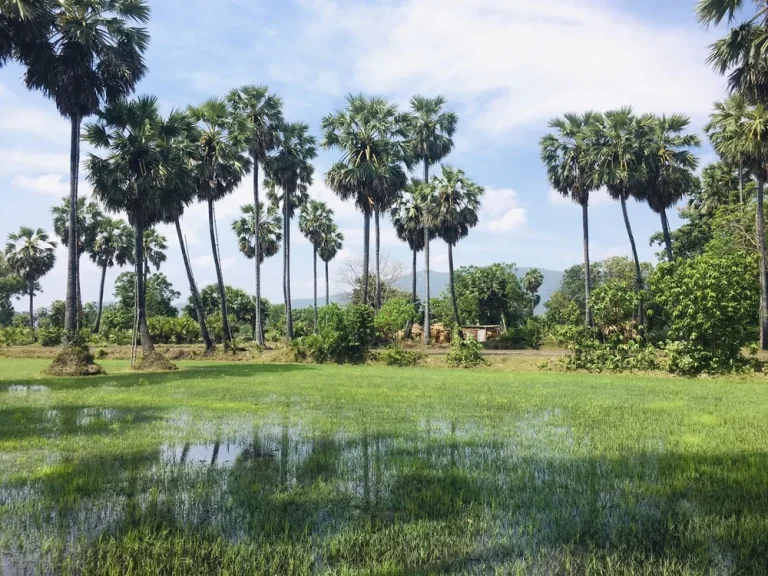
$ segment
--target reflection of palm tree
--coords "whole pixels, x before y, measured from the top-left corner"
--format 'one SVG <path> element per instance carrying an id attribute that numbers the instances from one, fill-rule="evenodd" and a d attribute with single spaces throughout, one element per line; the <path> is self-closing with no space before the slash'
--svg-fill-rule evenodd
<path id="1" fill-rule="evenodd" d="M 185 464 L 190 450 L 190 445 L 189 443 L 185 443 L 183 447 L 180 459 L 180 463 L 181 465 Z"/>
<path id="2" fill-rule="evenodd" d="M 210 464 L 210 468 L 215 466 L 217 462 L 220 449 L 220 441 L 218 440 L 214 443 L 213 447 L 212 456 Z"/>

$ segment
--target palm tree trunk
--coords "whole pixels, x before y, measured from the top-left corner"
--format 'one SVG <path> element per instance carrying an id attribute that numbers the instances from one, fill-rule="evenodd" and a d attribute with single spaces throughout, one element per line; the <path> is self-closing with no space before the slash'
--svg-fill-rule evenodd
<path id="1" fill-rule="evenodd" d="M 105 264 L 102 268 L 102 272 L 100 286 L 96 320 L 94 325 L 93 332 L 94 334 L 98 334 L 100 329 L 100 324 L 102 315 L 103 303 L 103 299 L 107 269 L 108 268 Z"/>
<path id="2" fill-rule="evenodd" d="M 415 303 L 417 299 L 417 251 L 414 247 L 412 250 L 412 293 L 411 302 Z"/>
<path id="3" fill-rule="evenodd" d="M 34 282 L 30 281 L 28 285 L 29 297 L 29 310 L 30 328 L 32 332 L 34 340 L 37 340 L 34 321 Z"/>
<path id="4" fill-rule="evenodd" d="M 317 287 L 317 247 L 316 242 L 313 242 L 313 278 L 314 290 L 313 294 L 314 298 L 314 331 L 316 335 L 318 331 L 318 310 Z"/>
<path id="5" fill-rule="evenodd" d="M 766 260 L 766 248 L 765 229 L 764 206 L 764 181 L 761 175 L 758 178 L 756 220 L 757 237 L 760 260 L 761 303 L 760 318 L 761 325 L 760 336 L 762 350 L 768 350 L 768 276 Z"/>
<path id="6" fill-rule="evenodd" d="M 222 322 L 223 342 L 225 350 L 229 350 L 231 342 L 230 339 L 230 328 L 228 320 L 226 295 L 219 257 L 214 226 L 214 206 L 213 201 L 209 198 L 208 203 L 209 229 L 211 243 L 219 293 Z"/>
<path id="7" fill-rule="evenodd" d="M 190 288 L 191 296 L 198 320 L 203 340 L 207 351 L 211 351 L 215 348 L 207 328 L 205 315 L 200 296 L 196 284 L 186 248 L 186 244 L 182 232 L 179 219 L 175 218 L 175 225 L 178 239 L 181 250 Z"/>
<path id="8" fill-rule="evenodd" d="M 146 315 L 146 289 L 144 281 L 143 270 L 144 257 L 143 234 L 144 230 L 142 221 L 138 218 L 135 225 L 135 271 L 137 283 L 136 297 L 138 313 L 138 325 L 143 356 L 151 354 L 155 350 L 149 333 Z"/>
<path id="9" fill-rule="evenodd" d="M 638 308 L 638 324 L 643 327 L 645 323 L 644 304 L 642 299 L 643 281 L 642 272 L 636 245 L 627 210 L 626 199 L 622 195 L 621 200 L 621 205 L 625 224 L 630 242 L 635 265 L 636 281 L 636 288 L 639 297 Z"/>
<path id="10" fill-rule="evenodd" d="M 590 305 L 591 277 L 589 246 L 589 230 L 588 207 L 588 200 L 583 200 L 582 205 L 583 235 L 583 245 L 585 272 L 585 315 L 586 325 L 591 328 L 593 324 L 592 314 Z"/>
<path id="11" fill-rule="evenodd" d="M 739 192 L 740 204 L 743 204 L 743 197 L 744 175 L 744 170 L 743 165 L 742 163 L 739 167 Z"/>
<path id="12" fill-rule="evenodd" d="M 253 166 L 254 205 L 255 211 L 254 215 L 255 223 L 254 232 L 255 230 L 254 244 L 255 258 L 256 290 L 255 325 L 254 339 L 260 347 L 265 345 L 262 316 L 261 313 L 261 293 L 260 256 L 259 236 L 260 216 L 259 193 L 259 165 L 257 159 L 254 157 Z"/>
<path id="13" fill-rule="evenodd" d="M 535 316 L 536 300 L 536 294 L 535 292 L 531 292 L 532 306 L 532 316 Z"/>
<path id="14" fill-rule="evenodd" d="M 284 270 L 285 292 L 286 335 L 289 340 L 293 340 L 292 304 L 291 299 L 290 274 L 290 199 L 286 186 L 285 190 L 284 207 L 285 212 L 284 217 Z"/>
<path id="15" fill-rule="evenodd" d="M 370 214 L 367 210 L 364 214 L 364 251 L 363 260 L 362 283 L 362 305 L 369 305 L 369 271 L 370 249 Z"/>
<path id="16" fill-rule="evenodd" d="M 461 328 L 461 322 L 458 309 L 454 280 L 454 270 L 452 245 L 448 243 L 449 280 L 449 281 L 455 324 Z"/>
<path id="17" fill-rule="evenodd" d="M 78 252 L 77 273 L 77 326 L 78 330 L 82 329 L 82 323 L 84 315 L 82 299 L 81 284 L 81 278 L 79 272 L 80 266 L 80 262 L 82 254 Z"/>
<path id="18" fill-rule="evenodd" d="M 376 255 L 375 253 L 376 261 L 376 295 L 375 306 L 376 310 L 380 310 L 382 303 L 382 289 L 380 273 L 380 214 L 378 208 L 375 211 L 375 240 L 376 244 L 375 247 Z"/>
<path id="19" fill-rule="evenodd" d="M 74 343 L 77 339 L 77 287 L 78 265 L 77 226 L 77 205 L 79 170 L 80 140 L 80 119 L 77 115 L 71 118 L 70 177 L 70 202 L 67 274 L 66 303 L 65 314 L 65 335 L 67 343 Z"/>
<path id="20" fill-rule="evenodd" d="M 326 306 L 330 306 L 329 287 L 329 262 L 325 260 L 325 275 L 326 297 Z"/>
<path id="21" fill-rule="evenodd" d="M 429 230 L 425 226 L 425 245 L 424 249 L 425 255 L 425 291 L 424 314 L 423 339 L 425 345 L 431 344 L 430 317 L 430 275 L 429 271 L 430 267 L 429 236 Z"/>
<path id="22" fill-rule="evenodd" d="M 673 256 L 671 236 L 670 232 L 669 225 L 665 210 L 661 210 L 660 215 L 661 221 L 665 246 L 669 262 L 673 262 Z"/>

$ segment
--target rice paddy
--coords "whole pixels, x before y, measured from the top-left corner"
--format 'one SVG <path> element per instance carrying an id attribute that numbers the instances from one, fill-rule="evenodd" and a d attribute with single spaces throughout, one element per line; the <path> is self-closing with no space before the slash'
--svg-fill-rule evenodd
<path id="1" fill-rule="evenodd" d="M 57 379 L 38 376 L 48 361 L 2 359 L 0 379 L 0 564 L 3 573 L 128 574 L 445 574 L 766 574 L 768 563 L 768 387 L 763 377 L 691 380 L 666 378 L 453 370 L 433 368 L 334 367 L 183 362 L 174 374 L 139 374 L 126 371 L 126 362 L 105 361 L 109 375 L 86 379 Z"/>

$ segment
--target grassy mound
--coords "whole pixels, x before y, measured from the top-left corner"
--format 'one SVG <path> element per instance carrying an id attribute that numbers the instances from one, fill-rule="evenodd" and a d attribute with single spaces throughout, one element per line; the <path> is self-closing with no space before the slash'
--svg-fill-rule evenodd
<path id="1" fill-rule="evenodd" d="M 178 370 L 178 367 L 159 352 L 153 351 L 152 353 L 142 356 L 134 367 L 134 369 L 142 371 L 161 372 L 173 371 Z"/>
<path id="2" fill-rule="evenodd" d="M 92 376 L 105 374 L 104 368 L 94 362 L 94 357 L 87 346 L 81 346 L 71 345 L 64 347 L 54 359 L 51 365 L 44 373 L 48 375 L 60 377 Z"/>

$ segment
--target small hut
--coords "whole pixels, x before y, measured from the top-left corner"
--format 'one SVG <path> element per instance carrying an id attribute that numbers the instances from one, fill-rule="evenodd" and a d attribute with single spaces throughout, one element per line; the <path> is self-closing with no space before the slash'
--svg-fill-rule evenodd
<path id="1" fill-rule="evenodd" d="M 503 329 L 498 325 L 477 325 L 475 326 L 463 326 L 462 329 L 465 337 L 470 337 L 480 342 L 485 342 L 490 339 L 500 338 Z"/>

